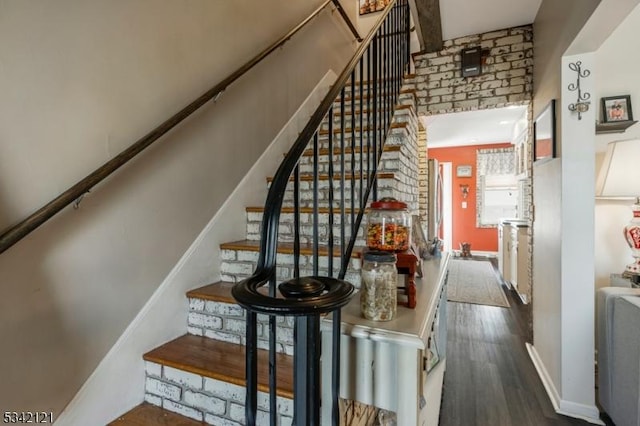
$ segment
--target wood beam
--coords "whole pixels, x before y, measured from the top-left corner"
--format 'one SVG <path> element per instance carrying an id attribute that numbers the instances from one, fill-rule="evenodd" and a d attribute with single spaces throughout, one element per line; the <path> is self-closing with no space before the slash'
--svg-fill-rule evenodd
<path id="1" fill-rule="evenodd" d="M 416 8 L 418 24 L 417 27 L 421 33 L 421 38 L 422 48 L 425 53 L 440 51 L 443 47 L 442 30 L 439 0 L 414 0 Z"/>

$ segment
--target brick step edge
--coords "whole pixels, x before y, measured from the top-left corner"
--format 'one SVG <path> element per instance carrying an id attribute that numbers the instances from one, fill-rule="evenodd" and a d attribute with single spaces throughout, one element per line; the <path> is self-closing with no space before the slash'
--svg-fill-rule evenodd
<path id="1" fill-rule="evenodd" d="M 146 376 L 145 385 L 145 401 L 193 419 L 215 425 L 243 423 L 246 391 L 245 368 L 245 347 L 196 336 L 185 335 L 163 345 L 144 355 Z M 278 424 L 291 426 L 293 409 L 293 357 L 277 354 L 278 371 L 277 408 Z M 268 383 L 269 359 L 267 351 L 258 350 L 258 415 L 261 425 L 268 417 Z"/>
<path id="2" fill-rule="evenodd" d="M 156 348 L 143 355 L 147 371 L 147 393 L 150 386 L 159 391 L 151 393 L 163 398 L 181 399 L 185 386 L 197 390 L 207 390 L 206 382 L 213 380 L 232 384 L 244 388 L 246 383 L 245 374 L 245 346 L 237 344 L 186 334 Z M 293 356 L 277 353 L 278 395 L 289 399 L 293 399 Z M 269 355 L 267 351 L 258 349 L 258 390 L 264 392 L 269 392 Z M 239 401 L 244 402 L 244 397 Z"/>

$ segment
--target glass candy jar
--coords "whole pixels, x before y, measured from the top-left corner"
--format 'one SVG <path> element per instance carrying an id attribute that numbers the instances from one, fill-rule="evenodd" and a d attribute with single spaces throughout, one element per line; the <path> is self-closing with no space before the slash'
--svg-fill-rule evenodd
<path id="1" fill-rule="evenodd" d="M 369 251 L 364 254 L 361 272 L 360 301 L 362 314 L 366 319 L 376 321 L 387 321 L 391 320 L 395 317 L 397 308 L 397 280 L 396 255 L 390 252 L 380 251 Z"/>
<path id="2" fill-rule="evenodd" d="M 367 218 L 367 227 L 366 242 L 368 247 L 373 250 L 379 250 L 399 252 L 409 250 L 411 234 L 411 217 L 407 211 L 407 204 L 399 201 L 393 198 L 384 198 L 380 200 L 372 203 Z"/>

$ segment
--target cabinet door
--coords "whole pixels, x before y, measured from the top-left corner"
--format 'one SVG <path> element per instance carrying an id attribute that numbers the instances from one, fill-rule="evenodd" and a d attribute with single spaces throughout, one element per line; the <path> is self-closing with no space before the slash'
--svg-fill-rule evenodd
<path id="1" fill-rule="evenodd" d="M 510 281 L 513 288 L 517 290 L 518 284 L 518 252 L 519 248 L 518 243 L 518 227 L 512 227 L 511 232 L 511 238 L 510 242 L 511 246 L 510 257 Z"/>

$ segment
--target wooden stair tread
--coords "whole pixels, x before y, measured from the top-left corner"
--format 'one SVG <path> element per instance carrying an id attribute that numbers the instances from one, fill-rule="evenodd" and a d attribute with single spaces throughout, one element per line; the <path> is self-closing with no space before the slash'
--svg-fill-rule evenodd
<path id="1" fill-rule="evenodd" d="M 398 105 L 393 109 L 396 110 L 402 110 L 414 108 L 410 105 Z M 344 115 L 345 115 L 349 116 L 353 114 L 353 112 L 349 110 L 350 111 L 344 111 Z M 369 112 L 373 113 L 373 111 L 365 108 L 364 111 L 363 109 L 364 114 L 368 114 Z M 335 114 L 333 115 L 339 117 L 341 114 L 339 110 L 333 113 Z M 356 114 L 360 113 L 359 109 L 358 111 L 357 109 Z M 381 110 L 386 111 L 386 108 Z M 336 108 L 334 106 L 334 112 Z M 349 105 L 351 104 L 347 105 L 345 106 L 351 106 Z M 358 106 L 360 105 L 355 105 Z"/>
<path id="2" fill-rule="evenodd" d="M 245 208 L 247 213 L 264 213 L 265 207 L 263 206 L 250 206 Z M 312 207 L 300 207 L 299 209 L 300 213 L 311 214 L 315 211 Z M 295 208 L 286 206 L 281 209 L 282 213 L 286 213 L 293 214 Z M 318 214 L 329 214 L 329 207 L 318 207 Z M 333 207 L 333 213 L 336 214 L 340 213 L 340 207 Z M 345 207 L 345 214 L 351 214 L 351 207 Z M 356 208 L 354 213 L 358 213 L 361 209 Z M 368 212 L 368 208 L 364 210 Z"/>
<path id="3" fill-rule="evenodd" d="M 169 411 L 157 406 L 144 402 L 116 419 L 108 424 L 108 426 L 194 426 L 205 425 L 206 423 L 188 418 L 178 414 Z"/>
<path id="4" fill-rule="evenodd" d="M 192 335 L 183 335 L 145 354 L 142 359 L 152 362 L 244 387 L 246 386 L 245 371 L 245 346 Z M 276 355 L 277 363 L 277 395 L 293 399 L 293 357 L 280 353 Z M 258 390 L 265 392 L 269 392 L 269 353 L 264 350 L 258 350 Z"/>
<path id="5" fill-rule="evenodd" d="M 404 122 L 391 123 L 390 128 L 392 129 L 407 128 L 408 123 Z M 339 134 L 343 131 L 345 135 L 352 133 L 352 128 L 345 128 L 344 130 L 340 129 L 334 129 L 333 132 L 335 134 Z M 329 135 L 329 130 L 320 130 L 318 133 L 319 136 L 324 136 Z M 362 129 L 364 131 L 375 130 L 375 128 L 367 126 Z M 362 130 L 358 127 L 353 130 L 356 134 Z"/>
<path id="6" fill-rule="evenodd" d="M 234 285 L 232 282 L 220 281 L 194 289 L 187 292 L 187 297 L 219 302 L 236 304 L 236 302 L 231 293 L 231 290 Z"/>
<path id="7" fill-rule="evenodd" d="M 386 144 L 383 148 L 383 152 L 397 152 L 401 151 L 402 146 L 398 145 L 392 145 Z M 323 148 L 318 150 L 318 155 L 329 155 L 329 148 Z M 302 156 L 313 156 L 313 149 L 308 149 L 303 152 Z M 343 151 L 338 147 L 334 147 L 334 155 L 338 155 Z M 352 153 L 351 147 L 345 147 L 344 154 L 350 154 Z M 360 153 L 360 147 L 356 145 L 355 153 L 358 154 Z M 363 151 L 368 152 L 368 148 Z"/>
<path id="8" fill-rule="evenodd" d="M 260 241 L 256 240 L 241 240 L 239 241 L 223 243 L 219 247 L 224 250 L 239 250 L 259 252 L 260 248 Z M 289 243 L 279 242 L 278 245 L 277 252 L 283 254 L 293 254 L 293 243 Z M 313 255 L 313 244 L 300 243 L 300 255 Z M 320 245 L 318 251 L 320 256 L 327 256 L 329 251 L 327 245 Z M 359 258 L 361 250 L 357 247 L 354 247 L 352 258 Z M 338 245 L 334 245 L 334 256 L 340 256 L 341 247 Z"/>
<path id="9" fill-rule="evenodd" d="M 386 173 L 377 173 L 377 179 L 393 179 L 396 174 L 388 172 Z M 306 174 L 300 174 L 300 181 L 313 181 L 313 174 L 304 173 Z M 319 181 L 324 181 L 329 180 L 329 174 L 321 174 L 317 177 Z M 333 179 L 338 181 L 341 177 L 341 173 L 334 173 Z M 347 173 L 344 177 L 344 179 L 349 181 L 353 178 L 350 173 Z M 267 182 L 270 183 L 273 181 L 273 177 L 267 177 Z M 355 174 L 353 177 L 358 180 L 360 179 L 360 174 Z M 289 179 L 292 181 L 293 177 Z M 365 179 L 366 182 L 366 176 Z"/>

